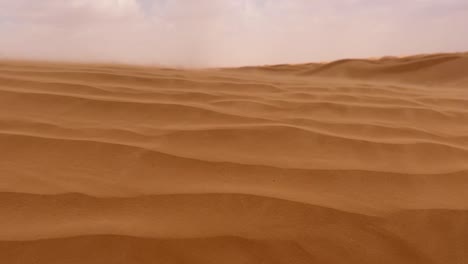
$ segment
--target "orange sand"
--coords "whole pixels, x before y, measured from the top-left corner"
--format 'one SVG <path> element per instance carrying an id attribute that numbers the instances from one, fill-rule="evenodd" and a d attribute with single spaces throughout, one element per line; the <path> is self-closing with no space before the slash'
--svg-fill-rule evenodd
<path id="1" fill-rule="evenodd" d="M 3 61 L 0 66 L 0 263 L 17 264 L 191 263 L 210 264 L 302 263 L 393 264 L 468 264 L 468 54 L 439 54 L 375 60 L 343 60 L 326 64 L 283 65 L 226 69 L 183 70 L 126 66 Z"/>

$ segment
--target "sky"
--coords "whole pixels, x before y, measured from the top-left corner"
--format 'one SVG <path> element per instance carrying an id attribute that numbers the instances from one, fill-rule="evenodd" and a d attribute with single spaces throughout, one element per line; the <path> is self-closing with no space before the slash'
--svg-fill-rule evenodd
<path id="1" fill-rule="evenodd" d="M 395 56 L 440 52 L 468 51 L 468 0 L 0 0 L 0 58 L 23 59 L 90 61 L 194 67 L 236 66 L 329 61 L 343 58 Z"/>

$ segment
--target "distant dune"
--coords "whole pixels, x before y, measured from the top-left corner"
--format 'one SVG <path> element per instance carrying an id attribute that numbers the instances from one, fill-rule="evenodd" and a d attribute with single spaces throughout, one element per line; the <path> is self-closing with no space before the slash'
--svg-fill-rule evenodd
<path id="1" fill-rule="evenodd" d="M 350 59 L 327 63 L 193 70 L 114 65 L 13 61 L 0 61 L 0 261 L 9 264 L 195 263 L 206 264 L 272 263 L 427 264 L 466 264 L 468 258 L 468 54 L 458 53 L 411 56 L 402 58 L 388 57 L 373 60 Z"/>
<path id="2" fill-rule="evenodd" d="M 316 63 L 296 65 L 277 65 L 258 67 L 245 67 L 241 69 L 247 69 L 266 72 L 280 72 L 315 77 L 348 78 L 357 80 L 378 81 L 394 81 L 410 83 L 422 85 L 437 85 L 442 84 L 455 86 L 468 85 L 467 67 L 468 67 L 468 53 L 458 53 L 456 54 L 440 54 L 422 55 L 407 57 L 383 57 L 379 59 L 345 59 L 336 61 L 329 63 Z"/>

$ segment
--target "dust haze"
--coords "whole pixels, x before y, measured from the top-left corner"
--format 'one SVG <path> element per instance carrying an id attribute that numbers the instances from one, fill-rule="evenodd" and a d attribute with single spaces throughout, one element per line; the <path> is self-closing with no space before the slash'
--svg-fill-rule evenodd
<path id="1" fill-rule="evenodd" d="M 56 0 L 0 0 L 0 57 L 14 59 L 37 59 L 110 62 L 196 67 L 231 66 L 326 61 L 346 57 L 372 57 L 421 53 L 464 51 L 468 46 L 468 4 L 464 1 L 414 1 L 324 0 L 311 1 L 299 0 L 203 0 L 195 1 L 173 0 L 72 0 L 68 1 Z"/>

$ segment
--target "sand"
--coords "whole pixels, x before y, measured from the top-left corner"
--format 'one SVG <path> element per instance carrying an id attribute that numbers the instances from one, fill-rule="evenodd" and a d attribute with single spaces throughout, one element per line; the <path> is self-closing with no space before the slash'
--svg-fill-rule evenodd
<path id="1" fill-rule="evenodd" d="M 117 65 L 6 61 L 0 63 L 0 263 L 16 264 L 191 263 L 210 264 L 286 263 L 411 264 L 468 264 L 468 54 L 459 53 L 365 60 L 340 60 L 332 63 L 193 70 Z"/>

